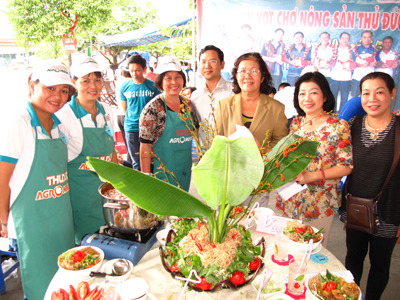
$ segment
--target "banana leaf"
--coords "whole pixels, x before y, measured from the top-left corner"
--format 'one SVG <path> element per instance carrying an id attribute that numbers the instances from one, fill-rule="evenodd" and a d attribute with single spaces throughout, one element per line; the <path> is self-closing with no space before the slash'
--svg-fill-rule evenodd
<path id="1" fill-rule="evenodd" d="M 233 206 L 241 204 L 259 184 L 264 172 L 264 166 L 262 157 L 253 138 L 245 137 L 233 140 L 230 140 L 222 136 L 216 136 L 209 151 L 207 151 L 198 165 L 193 168 L 193 181 L 199 193 L 206 203 L 214 210 L 223 203 Z"/>
<path id="2" fill-rule="evenodd" d="M 306 140 L 299 136 L 292 134 L 281 139 L 278 143 L 264 158 L 265 168 L 263 179 L 262 178 L 263 186 L 268 190 L 276 189 L 291 181 L 306 168 L 315 156 L 319 142 Z M 287 154 L 283 154 L 285 150 Z M 267 186 L 266 184 L 271 185 L 273 186 Z"/>
<path id="3" fill-rule="evenodd" d="M 176 216 L 184 218 L 206 217 L 212 215 L 212 210 L 198 199 L 183 190 L 163 181 L 126 167 L 113 163 L 94 158 L 88 157 L 87 165 L 100 176 L 103 181 L 109 182 L 118 190 L 132 201 L 136 205 L 145 210 L 158 215 L 165 216 Z"/>

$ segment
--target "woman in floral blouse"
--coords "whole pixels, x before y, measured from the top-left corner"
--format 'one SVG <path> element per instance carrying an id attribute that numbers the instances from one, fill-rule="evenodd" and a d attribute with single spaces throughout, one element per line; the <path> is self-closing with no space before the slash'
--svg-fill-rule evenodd
<path id="1" fill-rule="evenodd" d="M 303 220 L 303 224 L 307 224 L 320 229 L 325 228 L 323 244 L 326 248 L 334 214 L 337 214 L 341 199 L 340 195 L 341 191 L 340 182 L 342 177 L 352 173 L 352 155 L 351 136 L 347 122 L 327 114 L 335 108 L 335 99 L 329 87 L 329 83 L 320 72 L 305 73 L 296 81 L 295 90 L 294 105 L 299 115 L 292 121 L 290 132 L 308 139 L 320 142 L 315 157 L 304 171 L 295 178 L 298 184 L 307 184 L 308 188 L 296 194 L 286 201 L 278 196 L 276 207 L 289 217 Z"/>

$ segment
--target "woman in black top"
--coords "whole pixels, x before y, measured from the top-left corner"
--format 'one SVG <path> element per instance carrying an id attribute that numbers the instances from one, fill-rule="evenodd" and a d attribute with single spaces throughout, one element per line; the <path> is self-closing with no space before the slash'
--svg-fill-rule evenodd
<path id="1" fill-rule="evenodd" d="M 385 73 L 375 72 L 365 76 L 360 83 L 362 106 L 368 115 L 355 117 L 349 121 L 353 143 L 353 159 L 354 169 L 352 174 L 348 177 L 349 188 L 348 192 L 354 196 L 366 198 L 375 198 L 381 190 L 391 167 L 394 155 L 395 127 L 396 117 L 390 112 L 390 104 L 394 97 L 396 91 L 392 77 Z M 382 225 L 375 234 L 371 235 L 351 229 L 346 230 L 346 238 L 347 252 L 345 265 L 353 274 L 355 281 L 359 286 L 362 275 L 364 260 L 369 248 L 369 254 L 371 265 L 366 288 L 366 300 L 380 299 L 389 279 L 389 273 L 391 257 L 395 245 L 400 242 L 400 190 L 398 186 L 400 179 L 400 162 L 396 168 L 388 184 L 378 205 Z M 346 208 L 345 201 L 341 207 Z"/>

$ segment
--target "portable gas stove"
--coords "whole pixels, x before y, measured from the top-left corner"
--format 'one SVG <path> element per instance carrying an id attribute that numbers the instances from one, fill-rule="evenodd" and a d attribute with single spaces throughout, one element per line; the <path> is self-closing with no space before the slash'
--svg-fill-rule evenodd
<path id="1" fill-rule="evenodd" d="M 105 259 L 110 260 L 116 258 L 122 258 L 127 259 L 136 265 L 155 243 L 157 241 L 156 237 L 156 233 L 160 230 L 164 228 L 164 221 L 158 221 L 154 226 L 148 229 L 139 231 L 132 234 L 121 234 L 106 226 L 100 228 L 99 233 L 88 234 L 83 237 L 81 241 L 81 246 L 94 246 L 102 249 L 105 255 Z"/>

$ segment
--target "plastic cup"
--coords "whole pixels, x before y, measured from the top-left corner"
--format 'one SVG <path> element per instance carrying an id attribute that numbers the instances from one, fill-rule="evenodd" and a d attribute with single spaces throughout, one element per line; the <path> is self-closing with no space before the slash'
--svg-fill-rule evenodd
<path id="1" fill-rule="evenodd" d="M 289 263 L 289 268 L 288 289 L 289 293 L 293 294 L 294 295 L 299 295 L 303 294 L 305 287 L 305 276 L 307 265 L 306 261 L 304 261 L 300 269 L 301 260 L 299 259 L 291 259 Z"/>
<path id="2" fill-rule="evenodd" d="M 289 240 L 287 236 L 282 234 L 275 236 L 275 252 L 274 256 L 275 260 L 280 262 L 285 261 L 287 261 L 288 257 L 288 242 Z"/>

